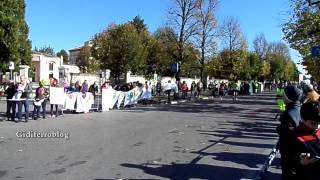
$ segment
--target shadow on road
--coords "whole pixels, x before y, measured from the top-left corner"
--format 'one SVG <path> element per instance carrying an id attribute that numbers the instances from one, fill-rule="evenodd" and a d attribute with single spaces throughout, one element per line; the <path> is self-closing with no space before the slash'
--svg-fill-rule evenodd
<path id="1" fill-rule="evenodd" d="M 270 93 L 264 94 L 258 94 L 251 96 L 241 96 L 242 101 L 234 103 L 230 100 L 227 100 L 222 103 L 208 100 L 206 101 L 192 102 L 176 105 L 160 105 L 152 107 L 140 107 L 134 108 L 132 112 L 141 113 L 151 111 L 160 111 L 190 113 L 199 113 L 198 118 L 204 117 L 211 118 L 210 113 L 215 113 L 214 118 L 224 118 L 227 120 L 218 123 L 217 127 L 212 130 L 195 129 L 196 133 L 209 137 L 206 147 L 196 151 L 188 152 L 197 155 L 190 163 L 154 164 L 140 164 L 124 163 L 120 166 L 142 170 L 144 173 L 162 178 L 177 179 L 185 179 L 198 178 L 196 179 L 238 180 L 242 178 L 254 178 L 254 175 L 258 173 L 258 169 L 267 160 L 267 155 L 260 151 L 272 149 L 277 138 L 275 129 L 278 124 L 274 119 L 274 115 L 277 111 L 274 95 Z M 212 152 L 211 148 L 222 144 L 226 147 L 230 146 L 236 149 L 255 148 L 254 152 L 240 152 L 224 151 Z M 268 179 L 276 180 L 281 179 L 281 175 L 273 172 L 267 172 Z M 215 164 L 203 164 L 201 160 L 206 157 L 213 160 Z"/>
<path id="2" fill-rule="evenodd" d="M 140 164 L 142 165 L 134 164 L 122 164 L 120 165 L 129 168 L 136 168 L 142 170 L 146 173 L 152 175 L 164 178 L 166 178 L 178 180 L 184 180 L 193 178 L 204 179 L 220 179 L 223 177 L 224 180 L 239 179 L 242 177 L 243 171 L 242 169 L 227 167 L 214 166 L 210 165 L 200 164 L 183 164 L 161 165 L 154 165 Z"/>

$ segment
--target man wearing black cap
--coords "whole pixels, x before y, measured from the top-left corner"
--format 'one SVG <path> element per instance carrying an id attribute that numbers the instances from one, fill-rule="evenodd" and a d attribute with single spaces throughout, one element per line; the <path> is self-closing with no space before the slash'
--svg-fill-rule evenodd
<path id="1" fill-rule="evenodd" d="M 290 142 L 293 138 L 293 132 L 292 130 L 298 126 L 300 121 L 300 102 L 302 95 L 302 91 L 298 88 L 294 86 L 287 86 L 284 90 L 284 101 L 286 105 L 286 109 L 281 116 L 280 119 L 281 124 L 277 127 L 277 131 L 279 135 L 279 148 L 281 156 L 282 179 L 286 180 L 293 179 L 294 175 L 292 164 L 292 150 L 290 146 Z"/>
<path id="2" fill-rule="evenodd" d="M 291 158 L 294 160 L 293 167 L 295 173 L 296 171 L 296 177 L 291 179 L 316 180 L 320 179 L 320 160 L 319 162 L 320 154 L 320 132 L 319 128 L 320 120 L 320 104 L 316 101 L 311 101 L 313 102 L 308 102 L 302 105 L 301 110 L 301 116 L 302 120 L 299 125 L 294 131 L 294 139 L 290 142 L 292 142 L 291 148 L 293 153 Z"/>

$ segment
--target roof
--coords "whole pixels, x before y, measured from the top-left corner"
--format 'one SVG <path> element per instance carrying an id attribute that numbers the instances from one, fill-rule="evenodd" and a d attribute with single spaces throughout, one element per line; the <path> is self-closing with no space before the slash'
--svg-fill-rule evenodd
<path id="1" fill-rule="evenodd" d="M 32 51 L 32 54 L 41 55 L 43 55 L 49 57 L 58 57 L 56 55 L 46 54 L 48 53 L 43 53 L 35 51 Z"/>
<path id="2" fill-rule="evenodd" d="M 76 51 L 80 51 L 84 48 L 83 47 L 79 47 L 79 48 L 70 49 L 69 52 Z"/>

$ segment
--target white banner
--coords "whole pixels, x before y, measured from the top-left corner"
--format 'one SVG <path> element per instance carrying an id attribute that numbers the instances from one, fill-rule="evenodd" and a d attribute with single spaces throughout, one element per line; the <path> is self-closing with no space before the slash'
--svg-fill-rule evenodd
<path id="1" fill-rule="evenodd" d="M 150 99 L 152 97 L 151 92 L 151 88 L 145 91 L 145 95 L 142 94 L 142 89 L 137 87 L 136 88 L 131 90 L 127 92 L 117 91 L 113 89 L 103 89 L 102 92 L 102 111 L 108 111 L 114 107 L 116 104 L 118 109 L 119 109 L 124 99 L 124 107 L 129 105 L 133 105 L 138 103 L 138 100 L 142 98 L 146 98 Z"/>
<path id="2" fill-rule="evenodd" d="M 109 111 L 110 107 L 112 108 L 113 106 L 111 107 L 112 102 L 113 98 L 113 97 L 116 92 L 114 89 L 110 88 L 106 89 L 102 89 L 102 111 Z"/>
<path id="3" fill-rule="evenodd" d="M 65 97 L 64 88 L 56 87 L 50 87 L 49 90 L 49 94 L 50 104 L 53 104 L 64 105 L 65 103 L 66 98 Z"/>
<path id="4" fill-rule="evenodd" d="M 84 93 L 86 94 L 80 93 L 77 94 L 76 113 L 77 112 L 82 112 L 86 113 L 90 110 L 92 105 L 94 102 L 94 96 L 89 92 Z"/>
<path id="5" fill-rule="evenodd" d="M 74 110 L 77 97 L 77 94 L 79 93 L 67 93 L 65 96 L 66 100 L 65 107 L 65 109 Z"/>

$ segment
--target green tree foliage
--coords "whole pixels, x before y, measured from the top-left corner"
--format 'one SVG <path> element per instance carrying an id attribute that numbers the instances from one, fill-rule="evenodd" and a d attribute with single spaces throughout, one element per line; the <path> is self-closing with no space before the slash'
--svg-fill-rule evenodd
<path id="1" fill-rule="evenodd" d="M 148 29 L 146 24 L 144 24 L 144 20 L 139 16 L 136 16 L 130 23 L 134 25 L 136 29 L 139 34 L 142 32 L 146 32 L 147 30 Z"/>
<path id="2" fill-rule="evenodd" d="M 291 18 L 287 23 L 283 24 L 282 30 L 285 34 L 285 38 L 289 43 L 292 48 L 297 50 L 302 56 L 303 60 L 302 64 L 306 66 L 308 73 L 311 74 L 314 79 L 320 80 L 320 69 L 319 71 L 320 63 L 319 58 L 311 57 L 311 53 L 310 50 L 313 46 L 320 45 L 320 14 L 318 9 L 314 6 L 310 6 L 307 0 L 292 0 L 291 5 L 292 9 Z"/>
<path id="3" fill-rule="evenodd" d="M 122 75 L 128 71 L 135 73 L 141 72 L 141 67 L 144 63 L 143 61 L 145 60 L 143 52 L 144 52 L 142 40 L 139 35 L 134 25 L 126 23 L 128 24 L 112 25 L 105 29 L 103 32 L 96 34 L 93 40 L 92 53 L 92 57 L 100 61 L 103 68 L 110 69 L 115 78 L 118 78 Z"/>
<path id="4" fill-rule="evenodd" d="M 209 63 L 209 67 L 207 70 L 210 74 L 215 76 L 216 77 L 234 80 L 237 79 L 244 78 L 248 78 L 251 76 L 245 77 L 248 75 L 243 72 L 248 69 L 245 68 L 249 68 L 249 65 L 246 61 L 247 56 L 247 52 L 242 50 L 233 51 L 225 50 L 224 50 L 213 60 Z"/>
<path id="5" fill-rule="evenodd" d="M 68 63 L 69 56 L 66 50 L 63 49 L 61 50 L 56 54 L 58 57 L 63 56 L 63 63 L 66 64 Z"/>
<path id="6" fill-rule="evenodd" d="M 31 65 L 31 42 L 28 38 L 28 33 L 29 29 L 25 21 L 25 4 L 24 0 L 2 0 L 0 3 L 0 63 L 7 63 L 8 61 L 12 61 L 16 64 L 24 64 Z"/>
<path id="7" fill-rule="evenodd" d="M 175 33 L 173 28 L 172 27 L 164 26 L 166 27 L 161 27 L 157 29 L 153 35 L 156 39 L 159 45 L 160 51 L 160 58 L 158 63 L 157 73 L 161 75 L 172 76 L 173 76 L 169 69 L 169 65 L 173 63 L 175 63 L 175 59 L 177 59 L 178 55 L 178 50 L 177 43 L 178 37 Z"/>
<path id="8" fill-rule="evenodd" d="M 247 58 L 243 58 L 244 62 L 242 64 L 242 68 L 240 74 L 240 79 L 244 80 L 248 80 L 252 79 L 257 80 L 261 80 L 262 78 L 261 76 L 262 62 L 259 58 L 257 54 L 253 53 L 248 53 L 248 54 Z"/>
<path id="9" fill-rule="evenodd" d="M 91 50 L 91 47 L 87 45 L 86 45 L 82 47 L 79 58 L 77 59 L 76 63 L 79 67 L 82 72 L 87 73 L 96 73 L 100 68 L 100 61 L 96 60 L 93 56 L 92 58 Z"/>
<path id="10" fill-rule="evenodd" d="M 34 51 L 41 53 L 47 54 L 53 56 L 55 56 L 55 53 L 53 48 L 49 46 L 44 46 L 46 47 L 43 47 L 39 49 L 36 47 L 35 47 Z"/>

